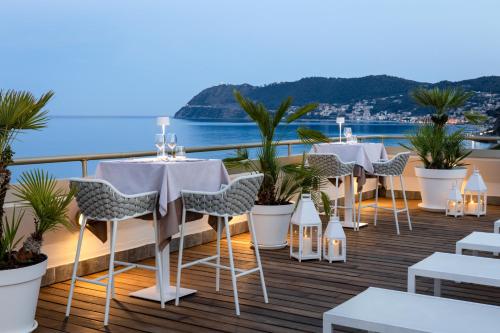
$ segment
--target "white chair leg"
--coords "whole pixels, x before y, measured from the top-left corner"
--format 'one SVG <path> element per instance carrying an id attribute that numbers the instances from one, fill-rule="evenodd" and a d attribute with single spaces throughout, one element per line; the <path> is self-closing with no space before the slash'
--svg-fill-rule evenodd
<path id="1" fill-rule="evenodd" d="M 155 242 L 155 258 L 156 266 L 157 282 L 159 286 L 161 308 L 164 309 L 165 307 L 165 294 L 163 278 L 163 265 L 161 252 L 160 245 L 160 241 L 158 229 L 158 223 L 157 218 L 156 211 L 153 211 L 153 219 L 154 223 L 153 223 Z"/>
<path id="2" fill-rule="evenodd" d="M 351 187 L 352 199 L 351 197 L 352 203 L 351 209 L 352 211 L 352 215 L 355 221 L 354 221 L 356 228 L 357 231 L 359 231 L 359 227 L 360 219 L 356 219 L 357 216 L 356 211 L 355 195 L 354 184 L 354 176 L 355 175 L 351 174 Z"/>
<path id="3" fill-rule="evenodd" d="M 240 315 L 237 286 L 236 276 L 233 256 L 231 240 L 230 230 L 228 218 L 227 216 L 224 217 L 224 221 L 226 232 L 226 237 L 228 249 L 231 275 L 232 284 L 233 288 L 234 298 L 236 313 L 236 315 Z M 259 246 L 256 243 L 255 246 Z"/>
<path id="4" fill-rule="evenodd" d="M 402 175 L 400 175 L 400 179 L 402 190 L 404 202 L 405 207 L 407 216 L 408 224 L 410 232 L 412 230 L 412 226 L 410 216 L 409 209 L 405 192 L 405 187 L 404 180 Z"/>
<path id="5" fill-rule="evenodd" d="M 248 222 L 249 228 L 254 246 L 255 253 L 256 259 L 260 274 L 261 285 L 263 292 L 265 303 L 268 303 L 268 298 L 267 291 L 265 283 L 263 270 L 260 257 L 257 240 L 254 228 L 253 217 L 252 213 L 250 212 L 247 214 L 248 218 Z"/>
<path id="6" fill-rule="evenodd" d="M 397 209 L 394 192 L 394 187 L 393 176 L 389 176 L 390 183 L 391 189 L 392 202 L 393 210 L 395 221 L 397 232 L 398 236 L 400 233 L 398 219 Z"/>
<path id="7" fill-rule="evenodd" d="M 374 219 L 374 223 L 375 227 L 377 225 L 378 209 L 378 205 L 379 187 L 379 176 L 377 176 L 376 179 L 376 185 L 375 202 L 375 206 Z"/>
<path id="8" fill-rule="evenodd" d="M 340 190 L 339 185 L 339 178 L 337 177 L 335 177 L 336 181 L 336 193 L 334 205 L 334 216 L 336 216 L 338 217 L 337 213 L 338 205 L 338 199 Z"/>
<path id="9" fill-rule="evenodd" d="M 217 237 L 216 250 L 217 254 L 216 265 L 217 263 L 216 272 L 216 291 L 219 291 L 220 287 L 220 266 L 219 268 L 220 262 L 220 248 L 221 236 L 222 228 L 221 221 L 221 217 L 217 217 L 217 231 L 216 229 Z"/>
<path id="10" fill-rule="evenodd" d="M 361 220 L 362 201 L 362 190 L 361 190 L 358 195 L 358 219 L 357 217 L 358 222 L 357 223 L 359 228 L 359 224 Z"/>
<path id="11" fill-rule="evenodd" d="M 182 220 L 180 234 L 180 241 L 178 255 L 178 265 L 177 269 L 176 288 L 176 292 L 175 305 L 177 306 L 179 305 L 180 289 L 181 272 L 182 268 L 182 259 L 183 253 L 185 224 L 186 216 L 186 212 L 185 208 L 183 208 L 182 215 Z"/>
<path id="12" fill-rule="evenodd" d="M 81 226 L 78 240 L 77 247 L 73 269 L 72 273 L 71 284 L 68 298 L 66 312 L 66 316 L 67 318 L 70 314 L 71 305 L 73 296 L 77 273 L 79 262 L 80 253 L 83 239 L 84 232 L 86 227 L 87 219 L 86 217 L 83 217 Z"/>
<path id="13" fill-rule="evenodd" d="M 118 222 L 116 221 L 112 221 L 111 229 L 110 246 L 110 253 L 108 277 L 108 281 L 106 289 L 106 300 L 105 309 L 104 326 L 107 326 L 109 321 L 109 313 L 110 303 L 112 292 L 114 288 L 114 261 L 116 241 L 117 232 L 117 228 Z"/>

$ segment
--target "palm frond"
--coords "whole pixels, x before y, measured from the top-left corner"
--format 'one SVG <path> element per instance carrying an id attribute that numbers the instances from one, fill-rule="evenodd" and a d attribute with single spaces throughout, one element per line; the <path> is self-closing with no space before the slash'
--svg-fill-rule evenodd
<path id="1" fill-rule="evenodd" d="M 56 179 L 45 171 L 39 169 L 28 172 L 22 173 L 20 177 L 19 184 L 15 186 L 15 195 L 19 198 L 29 203 L 33 210 L 36 221 L 36 226 L 35 231 L 41 238 L 45 232 L 56 229 L 61 225 L 70 227 L 67 217 L 67 209 L 74 196 L 74 190 L 70 188 L 69 192 L 65 192 L 62 188 L 57 188 L 57 184 Z"/>
<path id="2" fill-rule="evenodd" d="M 468 111 L 464 113 L 464 115 L 465 119 L 470 123 L 475 125 L 479 125 L 482 124 L 488 120 L 488 116 L 481 114 L 477 112 L 472 111 Z"/>
<path id="3" fill-rule="evenodd" d="M 318 103 L 311 103 L 298 108 L 297 110 L 287 117 L 286 122 L 290 123 L 299 119 L 314 110 L 318 107 Z"/>
<path id="4" fill-rule="evenodd" d="M 305 144 L 327 143 L 331 141 L 329 137 L 323 134 L 322 132 L 305 127 L 300 127 L 296 130 L 300 140 Z"/>

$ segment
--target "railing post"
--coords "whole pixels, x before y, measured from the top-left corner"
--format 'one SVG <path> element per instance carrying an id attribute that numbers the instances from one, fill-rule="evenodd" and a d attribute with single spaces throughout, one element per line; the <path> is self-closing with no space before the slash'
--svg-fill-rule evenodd
<path id="1" fill-rule="evenodd" d="M 82 177 L 87 177 L 88 173 L 88 165 L 87 160 L 81 160 L 82 173 Z"/>
<path id="2" fill-rule="evenodd" d="M 290 143 L 286 146 L 288 146 L 288 156 L 291 156 L 292 154 L 292 144 Z"/>

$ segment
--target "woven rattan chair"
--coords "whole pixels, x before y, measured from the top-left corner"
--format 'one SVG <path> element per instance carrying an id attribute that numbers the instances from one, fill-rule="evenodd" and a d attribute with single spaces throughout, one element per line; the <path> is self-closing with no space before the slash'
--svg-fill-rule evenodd
<path id="1" fill-rule="evenodd" d="M 179 304 L 181 273 L 182 269 L 198 264 L 203 264 L 216 268 L 216 291 L 219 291 L 220 279 L 220 269 L 229 269 L 231 273 L 231 277 L 233 289 L 236 314 L 240 315 L 237 286 L 237 278 L 255 272 L 259 272 L 265 303 L 268 303 L 268 299 L 255 231 L 251 211 L 255 203 L 256 197 L 264 177 L 261 173 L 256 175 L 244 176 L 237 178 L 217 192 L 182 191 L 183 209 L 182 221 L 180 233 L 180 239 L 178 265 L 176 285 L 176 298 L 175 305 Z M 217 240 L 216 255 L 203 258 L 198 260 L 183 264 L 182 263 L 185 229 L 186 211 L 205 214 L 217 217 Z M 241 215 L 247 213 L 247 220 L 253 243 L 256 257 L 257 267 L 246 270 L 235 268 L 232 249 L 229 222 L 229 217 Z M 220 248 L 221 234 L 223 229 L 222 224 L 222 218 L 224 221 L 229 257 L 229 267 L 220 264 Z M 216 259 L 216 263 L 209 262 Z"/>
<path id="2" fill-rule="evenodd" d="M 66 318 L 70 313 L 75 283 L 79 281 L 96 284 L 106 287 L 106 296 L 104 325 L 108 326 L 110 300 L 114 297 L 114 275 L 124 272 L 137 267 L 157 271 L 157 276 L 159 283 L 162 309 L 165 305 L 162 278 L 162 270 L 158 231 L 157 230 L 156 207 L 158 193 L 155 191 L 131 195 L 122 194 L 107 181 L 95 179 L 78 179 L 70 179 L 70 185 L 76 189 L 76 200 L 82 215 L 81 225 L 71 282 L 66 311 Z M 153 214 L 154 222 L 155 244 L 156 267 L 130 263 L 114 260 L 118 222 L 148 214 Z M 111 222 L 110 235 L 110 249 L 109 270 L 107 274 L 95 279 L 88 279 L 77 276 L 77 271 L 84 232 L 89 219 L 94 221 Z M 115 265 L 126 266 L 118 271 L 113 270 Z M 101 281 L 107 278 L 107 284 Z"/>
<path id="3" fill-rule="evenodd" d="M 355 230 L 359 230 L 359 221 L 356 221 L 355 200 L 354 193 L 354 180 L 351 181 L 352 205 L 350 207 L 338 205 L 339 187 L 339 180 L 341 177 L 345 185 L 345 177 L 349 176 L 353 179 L 353 173 L 355 162 L 343 162 L 337 154 L 325 154 L 316 153 L 308 155 L 307 159 L 310 166 L 315 168 L 320 172 L 322 176 L 332 180 L 335 179 L 336 191 L 334 201 L 334 215 L 337 216 L 337 208 L 352 209 L 354 219 L 356 224 Z"/>
<path id="4" fill-rule="evenodd" d="M 406 197 L 404 180 L 402 175 L 410 156 L 410 152 L 403 152 L 395 155 L 392 159 L 385 161 L 373 162 L 374 174 L 377 178 L 375 199 L 375 203 L 373 204 L 362 205 L 362 192 L 359 193 L 358 210 L 358 221 L 360 221 L 361 215 L 361 209 L 367 207 L 371 207 L 375 209 L 374 220 L 374 224 L 377 224 L 378 209 L 384 209 L 393 211 L 398 236 L 400 233 L 398 218 L 398 213 L 406 212 L 408 221 L 409 229 L 412 230 L 411 221 Z M 386 208 L 378 205 L 378 192 L 379 177 L 386 177 L 389 179 L 392 201 L 392 208 Z M 397 209 L 394 191 L 394 184 L 393 177 L 399 177 L 404 201 L 404 209 Z"/>

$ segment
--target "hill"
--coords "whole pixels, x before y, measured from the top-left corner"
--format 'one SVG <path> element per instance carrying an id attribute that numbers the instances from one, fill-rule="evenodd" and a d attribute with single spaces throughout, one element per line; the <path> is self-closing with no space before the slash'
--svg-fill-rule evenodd
<path id="1" fill-rule="evenodd" d="M 332 78 L 316 77 L 304 78 L 299 81 L 274 83 L 263 86 L 254 86 L 247 84 L 236 85 L 226 84 L 207 88 L 195 96 L 175 114 L 175 118 L 198 120 L 247 120 L 246 114 L 242 111 L 234 100 L 233 91 L 238 90 L 245 96 L 255 101 L 263 102 L 272 111 L 285 97 L 293 96 L 293 105 L 298 106 L 313 102 L 320 103 L 320 107 L 308 117 L 315 119 L 333 118 L 340 114 L 349 114 L 358 117 L 362 115 L 381 115 L 400 114 L 419 116 L 428 111 L 417 108 L 409 96 L 409 92 L 419 86 L 452 86 L 459 87 L 476 92 L 468 108 L 477 107 L 497 99 L 500 103 L 500 76 L 491 76 L 455 82 L 443 81 L 433 84 L 425 82 L 419 82 L 386 75 L 377 75 L 358 78 Z"/>

